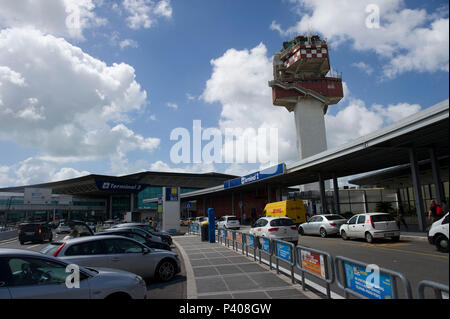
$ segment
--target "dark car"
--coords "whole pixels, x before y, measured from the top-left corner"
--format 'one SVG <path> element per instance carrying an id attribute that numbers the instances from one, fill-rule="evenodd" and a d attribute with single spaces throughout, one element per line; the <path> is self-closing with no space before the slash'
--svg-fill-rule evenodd
<path id="1" fill-rule="evenodd" d="M 52 228 L 48 223 L 44 222 L 30 222 L 26 223 L 20 223 L 18 230 L 18 236 L 20 244 L 23 245 L 24 243 L 29 241 L 34 242 L 43 242 L 47 239 L 50 243 L 53 238 Z"/>
<path id="2" fill-rule="evenodd" d="M 78 233 L 77 237 L 92 236 L 94 235 L 94 233 L 92 229 L 88 226 L 88 224 L 82 221 L 76 220 L 69 220 L 71 221 L 66 221 L 65 224 L 69 226 L 71 230 L 72 230 L 76 229 Z"/>
<path id="3" fill-rule="evenodd" d="M 123 228 L 138 227 L 143 229 L 153 235 L 161 238 L 164 243 L 165 241 L 168 245 L 172 245 L 172 239 L 170 235 L 166 232 L 160 231 L 158 231 L 150 225 L 142 223 L 121 223 L 123 224 L 118 224 L 113 226 L 112 229 Z"/>
<path id="4" fill-rule="evenodd" d="M 132 228 L 118 228 L 114 229 L 109 228 L 101 232 L 95 233 L 95 236 L 108 235 L 114 235 L 127 237 L 135 240 L 151 248 L 168 250 L 171 251 L 170 245 L 164 242 L 157 242 L 153 241 L 139 233 L 139 232 Z"/>

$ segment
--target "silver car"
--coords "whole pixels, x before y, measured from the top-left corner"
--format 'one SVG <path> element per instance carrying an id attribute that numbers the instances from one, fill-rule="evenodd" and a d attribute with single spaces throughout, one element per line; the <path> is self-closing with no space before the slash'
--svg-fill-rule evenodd
<path id="1" fill-rule="evenodd" d="M 324 238 L 332 234 L 339 234 L 339 230 L 340 226 L 346 223 L 347 219 L 340 215 L 334 214 L 327 214 L 325 215 L 317 215 L 312 217 L 306 222 L 299 225 L 298 229 L 299 235 L 319 235 Z"/>
<path id="2" fill-rule="evenodd" d="M 170 281 L 180 270 L 180 262 L 177 254 L 170 251 L 150 248 L 132 239 L 121 236 L 109 235 L 97 236 L 81 237 L 59 242 L 54 242 L 44 248 L 41 252 L 47 255 L 51 255 L 71 263 L 77 264 L 82 266 L 97 267 L 106 267 L 128 271 L 137 274 L 145 279 L 154 279 L 164 281 Z"/>
<path id="3" fill-rule="evenodd" d="M 28 298 L 51 299 L 102 299 L 106 298 L 137 299 L 146 298 L 146 285 L 142 278 L 132 273 L 110 269 L 90 268 L 79 267 L 79 287 L 70 288 L 66 283 L 68 276 L 72 274 L 66 270 L 70 264 L 62 260 L 35 252 L 24 250 L 0 248 L 0 299 L 19 299 Z"/>

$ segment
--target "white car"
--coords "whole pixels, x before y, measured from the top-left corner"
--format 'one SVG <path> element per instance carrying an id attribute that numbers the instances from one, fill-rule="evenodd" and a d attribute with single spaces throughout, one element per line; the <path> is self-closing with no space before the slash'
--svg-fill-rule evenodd
<path id="1" fill-rule="evenodd" d="M 220 217 L 217 223 L 217 228 L 235 229 L 239 230 L 240 228 L 240 224 L 239 220 L 236 216 L 226 215 L 228 216 L 224 216 Z"/>
<path id="2" fill-rule="evenodd" d="M 346 240 L 350 238 L 365 238 L 368 243 L 372 243 L 374 238 L 390 238 L 394 241 L 398 241 L 400 238 L 400 230 L 396 221 L 390 214 L 384 213 L 365 213 L 356 215 L 351 218 L 344 224 L 340 228 L 340 234 L 343 239 Z"/>
<path id="3" fill-rule="evenodd" d="M 65 233 L 69 233 L 71 232 L 71 228 L 69 227 L 70 226 L 64 223 L 60 223 L 58 227 L 56 229 L 56 233 L 58 234 Z"/>
<path id="4" fill-rule="evenodd" d="M 449 236 L 449 212 L 444 217 L 440 219 L 433 223 L 428 233 L 428 237 L 429 243 L 436 246 L 439 251 L 445 252 L 449 252 L 448 242 Z"/>
<path id="5" fill-rule="evenodd" d="M 285 241 L 292 242 L 297 246 L 298 240 L 298 233 L 297 228 L 293 220 L 289 218 L 285 217 L 263 217 L 259 219 L 253 224 L 249 232 L 251 235 L 269 238 L 270 239 L 277 239 Z"/>

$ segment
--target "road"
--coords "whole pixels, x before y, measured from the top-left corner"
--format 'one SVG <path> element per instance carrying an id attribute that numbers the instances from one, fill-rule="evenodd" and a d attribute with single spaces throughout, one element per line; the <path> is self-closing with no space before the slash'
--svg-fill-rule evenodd
<path id="1" fill-rule="evenodd" d="M 401 273 L 410 281 L 414 298 L 417 298 L 417 284 L 423 280 L 429 280 L 449 285 L 449 254 L 440 252 L 426 241 L 417 241 L 401 239 L 399 242 L 392 242 L 388 240 L 378 240 L 371 244 L 369 244 L 363 240 L 355 239 L 345 241 L 338 236 L 332 236 L 325 238 L 318 236 L 299 236 L 299 240 L 298 244 L 304 246 L 328 252 L 334 257 L 341 256 L 349 258 L 369 264 L 374 264 L 381 268 L 385 268 Z M 342 290 L 334 283 L 331 290 L 343 296 Z M 306 278 L 318 283 L 322 282 L 310 276 Z M 248 233 L 249 227 L 242 227 L 241 231 Z M 399 288 L 403 287 L 399 284 Z"/>

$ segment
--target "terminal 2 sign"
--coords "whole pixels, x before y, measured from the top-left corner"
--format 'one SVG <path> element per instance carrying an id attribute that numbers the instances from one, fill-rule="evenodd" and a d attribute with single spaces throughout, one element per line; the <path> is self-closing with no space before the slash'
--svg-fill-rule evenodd
<path id="1" fill-rule="evenodd" d="M 225 189 L 243 185 L 247 184 L 272 177 L 279 175 L 285 174 L 286 168 L 285 163 L 281 163 L 279 164 L 254 173 L 224 182 L 224 187 Z"/>

